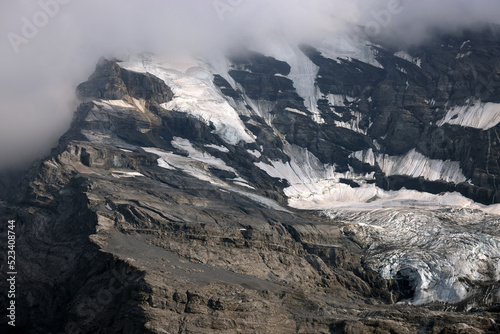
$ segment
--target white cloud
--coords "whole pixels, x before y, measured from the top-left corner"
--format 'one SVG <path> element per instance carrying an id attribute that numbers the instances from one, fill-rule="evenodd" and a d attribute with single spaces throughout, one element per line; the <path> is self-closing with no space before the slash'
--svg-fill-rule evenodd
<path id="1" fill-rule="evenodd" d="M 279 33 L 289 38 L 302 39 L 314 38 L 326 31 L 331 33 L 347 28 L 346 22 L 364 24 L 377 21 L 377 15 L 388 9 L 395 0 L 224 0 L 126 0 L 22 0 L 0 2 L 0 97 L 2 106 L 0 110 L 0 166 L 34 156 L 41 152 L 46 153 L 68 126 L 74 110 L 74 90 L 77 84 L 88 79 L 99 57 L 120 56 L 127 52 L 145 52 L 166 53 L 185 48 L 203 53 L 260 39 L 269 35 Z M 396 31 L 407 39 L 419 40 L 429 26 L 457 28 L 483 21 L 495 21 L 500 10 L 500 3 L 496 0 L 439 0 L 407 0 L 402 2 L 403 10 L 390 16 L 386 24 L 381 24 L 381 35 L 393 38 Z M 216 7 L 221 4 L 227 7 Z"/>

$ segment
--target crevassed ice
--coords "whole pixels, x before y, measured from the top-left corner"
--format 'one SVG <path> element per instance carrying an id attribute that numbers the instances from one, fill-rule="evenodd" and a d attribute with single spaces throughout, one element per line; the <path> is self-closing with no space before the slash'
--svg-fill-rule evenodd
<path id="1" fill-rule="evenodd" d="M 174 96 L 172 100 L 162 105 L 165 109 L 179 111 L 188 113 L 199 119 L 208 125 L 213 125 L 215 128 L 215 133 L 228 143 L 234 145 L 241 141 L 250 142 L 254 142 L 255 140 L 252 135 L 247 132 L 244 125 L 235 109 L 232 107 L 220 93 L 213 83 L 213 75 L 208 64 L 193 60 L 190 62 L 185 61 L 179 64 L 163 61 L 159 59 L 141 58 L 133 58 L 120 64 L 123 68 L 134 71 L 141 72 L 147 72 L 161 79 L 172 89 Z"/>
<path id="2" fill-rule="evenodd" d="M 413 177 L 423 177 L 428 180 L 433 181 L 440 180 L 457 183 L 465 182 L 467 179 L 463 174 L 459 162 L 447 160 L 446 161 L 430 159 L 421 154 L 414 149 L 401 156 L 390 156 L 386 154 L 374 154 L 372 149 L 354 152 L 349 156 L 369 164 L 373 166 L 377 164 L 386 175 L 405 175 Z"/>
<path id="3" fill-rule="evenodd" d="M 330 218 L 354 224 L 354 232 L 363 234 L 368 254 L 367 260 L 369 265 L 387 279 L 395 278 L 398 273 L 406 277 L 415 289 L 415 294 L 410 303 L 421 304 L 438 301 L 452 303 L 461 301 L 469 297 L 474 291 L 469 283 L 496 281 L 500 278 L 500 236 L 498 232 L 500 225 L 500 218 L 478 211 L 437 207 L 438 203 L 433 201 L 416 208 L 375 208 L 371 210 L 354 210 L 350 209 L 330 211 L 325 212 Z M 458 194 L 450 195 L 443 202 L 467 201 Z M 444 196 L 434 196 L 439 198 Z"/>
<path id="4" fill-rule="evenodd" d="M 466 105 L 450 108 L 444 118 L 437 122 L 438 127 L 447 124 L 454 124 L 466 127 L 470 127 L 474 128 L 487 130 L 497 125 L 500 121 L 500 104 L 494 103 L 484 103 L 478 100 L 474 100 Z"/>

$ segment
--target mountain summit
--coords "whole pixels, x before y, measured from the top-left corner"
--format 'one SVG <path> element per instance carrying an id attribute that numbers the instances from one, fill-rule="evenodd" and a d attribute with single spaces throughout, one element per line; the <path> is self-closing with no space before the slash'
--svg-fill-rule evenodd
<path id="1" fill-rule="evenodd" d="M 17 328 L 24 333 L 472 333 L 497 332 L 500 270 L 499 192 L 500 170 L 500 40 L 489 30 L 439 36 L 422 46 L 401 50 L 357 34 L 335 36 L 309 45 L 297 45 L 278 39 L 267 45 L 207 59 L 200 57 L 167 58 L 145 54 L 118 60 L 101 60 L 90 78 L 76 89 L 81 102 L 70 128 L 48 158 L 33 166 L 20 181 L 15 194 L 0 204 L 2 216 L 17 221 Z M 3 199 L 13 189 L 5 185 Z M 2 235 L 7 239 L 7 227 L 1 226 Z"/>

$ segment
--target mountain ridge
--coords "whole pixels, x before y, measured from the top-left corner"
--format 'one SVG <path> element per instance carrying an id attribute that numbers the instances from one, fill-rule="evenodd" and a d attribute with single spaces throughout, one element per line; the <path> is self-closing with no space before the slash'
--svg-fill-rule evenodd
<path id="1" fill-rule="evenodd" d="M 1 215 L 18 221 L 20 323 L 25 332 L 95 332 L 101 330 L 136 333 L 202 332 L 350 333 L 485 332 L 498 330 L 498 264 L 500 244 L 496 206 L 482 206 L 456 192 L 483 203 L 498 202 L 496 183 L 499 176 L 496 127 L 485 129 L 453 125 L 453 103 L 464 103 L 481 77 L 490 78 L 499 61 L 500 41 L 487 50 L 489 64 L 472 54 L 460 57 L 463 41 L 445 46 L 433 57 L 388 50 L 370 43 L 357 50 L 359 39 L 339 39 L 346 50 L 334 50 L 338 44 L 275 50 L 276 55 L 254 52 L 209 63 L 195 59 L 182 59 L 181 65 L 144 54 L 122 61 L 101 60 L 89 80 L 78 87 L 77 94 L 82 101 L 69 131 L 61 139 L 57 148 L 27 174 L 12 201 L 0 203 Z M 367 55 L 361 61 L 344 55 Z M 449 75 L 447 61 L 458 69 Z M 472 67 L 478 75 L 467 76 Z M 493 97 L 482 102 L 495 104 Z"/>

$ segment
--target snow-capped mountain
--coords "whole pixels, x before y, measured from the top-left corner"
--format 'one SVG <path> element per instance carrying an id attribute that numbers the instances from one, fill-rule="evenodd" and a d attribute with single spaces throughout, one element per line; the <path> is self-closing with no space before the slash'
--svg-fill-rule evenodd
<path id="1" fill-rule="evenodd" d="M 358 34 L 335 36 L 306 45 L 296 45 L 283 38 L 221 56 L 173 58 L 144 54 L 117 60 L 101 60 L 89 80 L 76 89 L 81 102 L 72 125 L 49 157 L 33 168 L 20 184 L 23 191 L 2 206 L 2 211 L 20 221 L 19 243 L 25 247 L 18 260 L 27 281 L 41 288 L 20 288 L 25 310 L 39 310 L 23 320 L 29 330 L 36 332 L 28 323 L 33 320 L 37 327 L 59 331 L 72 327 L 88 333 L 100 328 L 118 331 L 129 325 L 130 332 L 191 332 L 202 329 L 216 333 L 252 328 L 249 332 L 346 332 L 350 325 L 370 333 L 384 326 L 398 332 L 453 330 L 457 321 L 473 331 L 496 329 L 495 314 L 441 313 L 437 310 L 493 312 L 500 299 L 500 239 L 499 224 L 500 138 L 497 132 L 500 114 L 500 40 L 489 30 L 437 37 L 426 45 L 400 50 Z M 111 293 L 107 281 L 127 280 L 131 272 L 138 276 Z M 94 307 L 102 289 L 110 296 L 100 309 Z M 52 309 L 33 300 L 51 301 Z M 374 326 L 361 311 L 380 322 Z M 394 314 L 415 311 L 414 317 Z M 124 269 L 117 275 L 110 268 Z M 55 316 L 57 307 L 66 309 Z"/>

